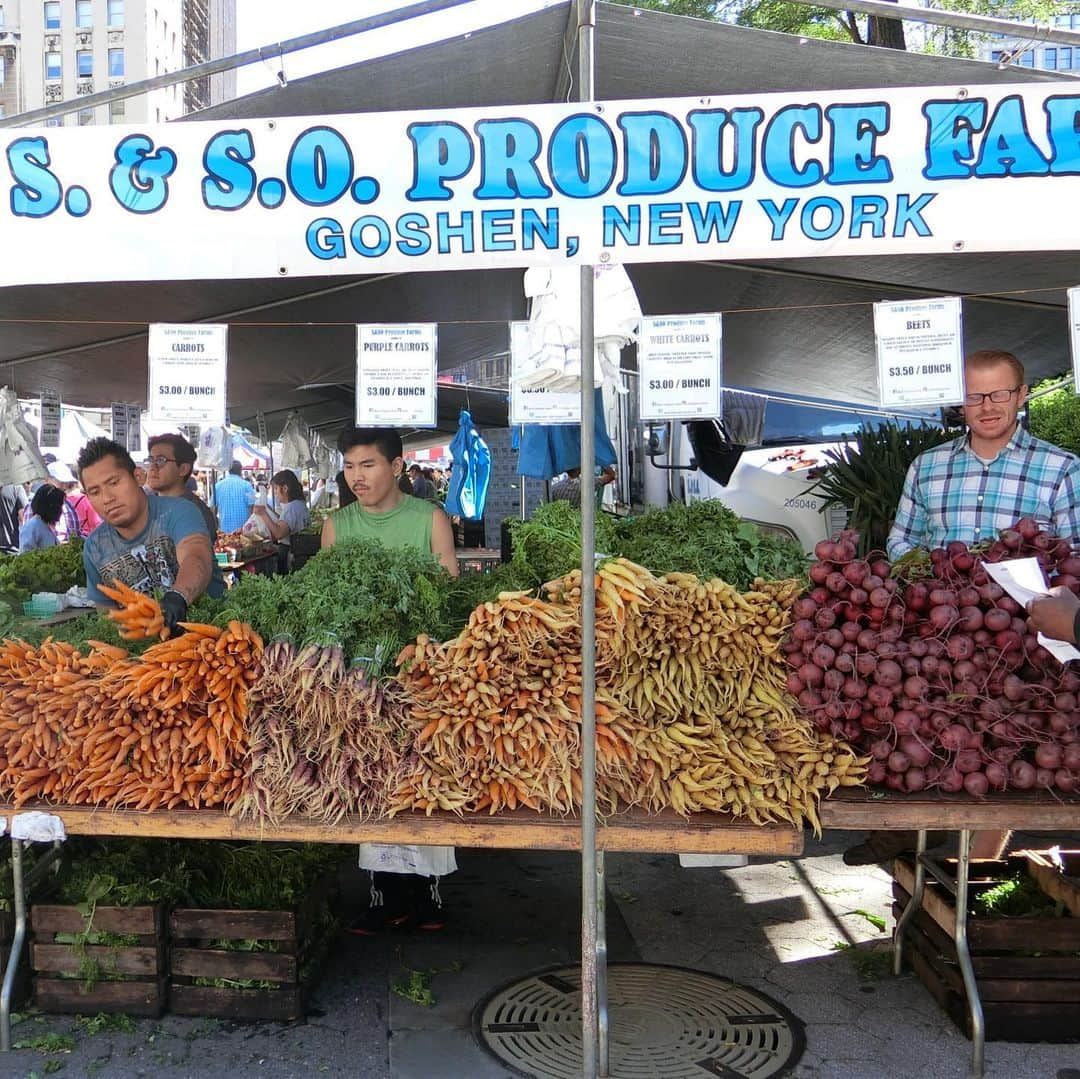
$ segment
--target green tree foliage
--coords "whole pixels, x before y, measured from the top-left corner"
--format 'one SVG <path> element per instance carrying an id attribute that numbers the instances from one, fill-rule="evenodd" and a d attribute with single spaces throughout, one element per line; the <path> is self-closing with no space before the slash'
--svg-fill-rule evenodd
<path id="1" fill-rule="evenodd" d="M 1028 408 L 1030 430 L 1034 435 L 1080 456 L 1080 400 L 1071 383 L 1065 383 L 1061 388 L 1029 401 Z M 1033 388 L 1033 393 L 1062 382 L 1062 375 L 1046 380 Z"/>
<path id="2" fill-rule="evenodd" d="M 812 7 L 780 0 L 615 0 L 626 5 L 691 17 L 720 19 L 746 26 L 792 34 L 864 44 L 871 44 L 958 57 L 975 57 L 985 36 L 975 32 L 930 24 L 871 18 L 846 11 Z M 1057 15 L 1080 13 L 1080 0 L 918 0 L 926 8 L 1002 18 L 1046 25 Z"/>

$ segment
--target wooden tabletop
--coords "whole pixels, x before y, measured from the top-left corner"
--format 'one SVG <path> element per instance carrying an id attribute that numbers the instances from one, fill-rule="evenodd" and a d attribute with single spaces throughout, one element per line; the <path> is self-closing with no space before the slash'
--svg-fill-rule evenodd
<path id="1" fill-rule="evenodd" d="M 495 815 L 410 814 L 388 820 L 327 825 L 307 818 L 289 818 L 273 826 L 239 820 L 215 810 L 136 811 L 37 805 L 25 805 L 22 810 L 40 809 L 60 816 L 69 834 L 161 838 L 304 841 L 346 843 L 444 844 L 463 847 L 562 850 L 580 850 L 580 820 L 573 818 L 544 817 L 524 809 Z M 1024 829 L 1068 831 L 1080 829 L 1080 798 L 1064 801 L 1042 793 L 1010 792 L 979 801 L 957 796 L 931 794 L 903 795 L 868 789 L 847 789 L 820 805 L 823 828 L 859 830 L 938 829 Z M 742 854 L 796 856 L 803 852 L 803 832 L 784 825 L 758 826 L 716 814 L 696 814 L 687 819 L 669 811 L 653 815 L 631 810 L 600 820 L 597 830 L 598 845 L 604 850 L 663 853 Z M 0 814 L 9 817 L 16 811 L 9 805 L 0 805 Z"/>

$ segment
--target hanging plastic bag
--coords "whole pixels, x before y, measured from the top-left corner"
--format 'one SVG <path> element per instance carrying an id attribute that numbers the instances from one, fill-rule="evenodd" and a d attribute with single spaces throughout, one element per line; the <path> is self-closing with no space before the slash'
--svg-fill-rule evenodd
<path id="1" fill-rule="evenodd" d="M 453 461 L 445 507 L 447 513 L 465 520 L 478 521 L 483 517 L 491 470 L 491 454 L 489 448 L 473 425 L 469 410 L 461 410 L 459 417 L 459 428 L 450 447 L 450 453 Z"/>
<path id="2" fill-rule="evenodd" d="M 282 450 L 281 468 L 294 470 L 312 467 L 314 463 L 311 440 L 312 436 L 310 429 L 297 412 L 292 412 L 288 417 L 281 436 Z"/>
<path id="3" fill-rule="evenodd" d="M 202 430 L 198 444 L 197 467 L 201 468 L 222 470 L 227 472 L 232 462 L 234 439 L 226 427 L 207 427 Z"/>
<path id="4" fill-rule="evenodd" d="M 24 417 L 16 394 L 8 387 L 0 388 L 0 484 L 19 484 L 39 480 L 48 475 L 48 468 L 38 447 L 35 433 Z"/>

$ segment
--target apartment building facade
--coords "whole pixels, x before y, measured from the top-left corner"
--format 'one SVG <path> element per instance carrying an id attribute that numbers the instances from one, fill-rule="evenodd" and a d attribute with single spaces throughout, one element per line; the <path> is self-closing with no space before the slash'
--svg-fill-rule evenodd
<path id="1" fill-rule="evenodd" d="M 0 115 L 9 116 L 171 72 L 236 52 L 236 0 L 0 0 Z M 228 73 L 77 111 L 49 122 L 51 126 L 114 123 L 164 122 L 235 96 L 235 72 Z"/>
<path id="2" fill-rule="evenodd" d="M 1033 44 L 1022 37 L 1003 37 L 996 35 L 981 48 L 981 59 L 999 63 L 1007 63 L 1013 66 L 1070 72 L 1080 76 L 1080 47 L 1043 43 Z M 1051 24 L 1060 29 L 1080 31 L 1080 11 L 1055 16 Z"/>

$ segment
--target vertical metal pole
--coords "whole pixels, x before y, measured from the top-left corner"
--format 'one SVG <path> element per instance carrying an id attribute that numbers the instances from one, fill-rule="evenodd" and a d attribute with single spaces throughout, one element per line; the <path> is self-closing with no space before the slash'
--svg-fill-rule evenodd
<path id="1" fill-rule="evenodd" d="M 959 844 L 956 889 L 956 919 L 955 942 L 958 960 L 965 988 L 970 1018 L 972 1045 L 971 1074 L 976 1079 L 981 1079 L 984 1072 L 984 1053 L 985 1031 L 984 1016 L 968 945 L 967 936 L 968 899 L 971 849 L 973 834 L 970 830 L 962 830 L 959 835 Z"/>
<path id="2" fill-rule="evenodd" d="M 605 853 L 602 848 L 596 851 L 597 907 L 597 970 L 596 974 L 598 1021 L 598 1076 L 602 1079 L 609 1077 L 609 1018 L 607 984 L 608 984 L 606 925 L 606 880 Z"/>
<path id="3" fill-rule="evenodd" d="M 592 266 L 581 266 L 580 382 L 581 406 L 581 450 L 580 489 L 582 544 L 582 630 L 581 634 L 582 724 L 582 1013 L 583 1077 L 596 1079 L 599 1060 L 599 1005 L 597 972 L 598 960 L 598 904 L 596 838 L 595 627 L 595 507 L 594 279 Z M 578 0 L 579 101 L 590 102 L 594 94 L 594 64 L 593 41 L 596 13 L 596 0 Z"/>
<path id="4" fill-rule="evenodd" d="M 22 848 L 20 840 L 11 839 L 11 855 L 13 882 L 13 896 L 15 920 L 14 934 L 0 993 L 0 1051 L 9 1051 L 11 1047 L 11 1006 L 18 968 L 21 960 L 26 934 L 26 909 L 22 865 Z"/>

